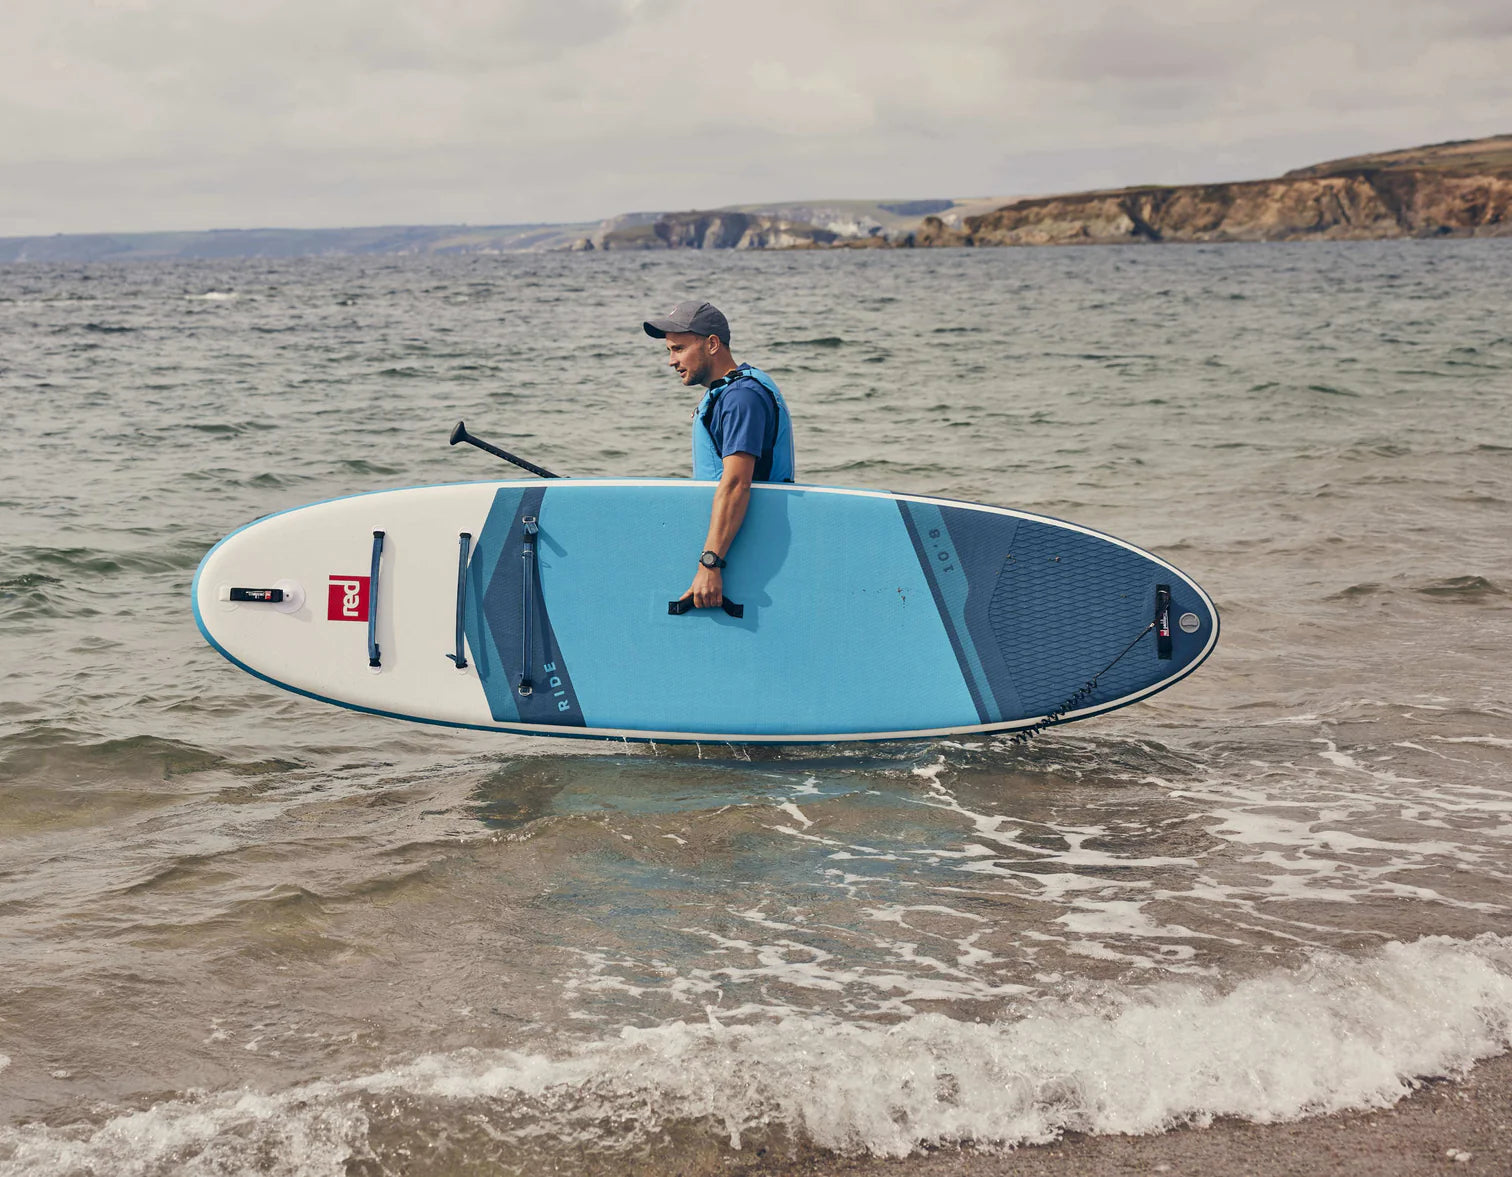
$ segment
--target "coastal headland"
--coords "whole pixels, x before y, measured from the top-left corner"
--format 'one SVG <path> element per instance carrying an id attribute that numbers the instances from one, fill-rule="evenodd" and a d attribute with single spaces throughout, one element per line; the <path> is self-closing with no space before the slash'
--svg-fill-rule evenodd
<path id="1" fill-rule="evenodd" d="M 916 225 L 890 231 L 880 224 L 864 233 L 838 231 L 836 227 L 773 212 L 722 210 L 671 213 L 632 228 L 614 227 L 579 244 L 577 248 L 770 248 L 999 246 L 1184 242 L 1244 242 L 1512 235 L 1512 134 L 1336 160 L 1300 168 L 1273 179 L 1174 186 L 1150 185 L 1021 199 L 975 213 L 958 205 L 925 213 Z"/>
<path id="2" fill-rule="evenodd" d="M 1024 245 L 1085 243 L 1352 240 L 1411 237 L 1512 235 L 1512 134 L 1339 160 L 1293 170 L 1276 179 L 1173 187 L 1147 186 L 1018 201 L 983 215 L 967 217 L 960 231 L 926 221 L 916 244 L 948 244 L 954 236 L 969 245 Z"/>
<path id="3" fill-rule="evenodd" d="M 203 258 L 513 253 L 546 251 L 737 250 L 971 247 L 1201 242 L 1261 242 L 1512 236 L 1512 133 L 1345 158 L 1303 167 L 1269 179 L 1168 186 L 1152 184 L 1056 195 L 898 200 L 840 200 L 762 204 L 698 210 L 626 213 L 595 223 L 476 226 L 422 225 L 318 229 L 236 229 L 176 232 L 77 234 L 0 238 L 0 262 L 72 262 Z"/>

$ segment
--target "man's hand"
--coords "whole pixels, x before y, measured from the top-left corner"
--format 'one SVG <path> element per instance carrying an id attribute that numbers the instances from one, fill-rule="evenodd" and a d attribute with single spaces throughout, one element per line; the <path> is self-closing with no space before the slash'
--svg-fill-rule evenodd
<path id="1" fill-rule="evenodd" d="M 743 521 L 747 508 L 756 459 L 753 455 L 742 452 L 723 457 L 723 475 L 714 495 L 709 529 L 704 548 L 721 554 L 728 552 Z M 723 603 L 722 570 L 700 565 L 686 596 L 691 595 L 696 608 L 718 607 Z"/>
<path id="2" fill-rule="evenodd" d="M 696 608 L 718 607 L 723 602 L 722 579 L 722 570 L 700 566 L 685 597 L 691 594 Z"/>

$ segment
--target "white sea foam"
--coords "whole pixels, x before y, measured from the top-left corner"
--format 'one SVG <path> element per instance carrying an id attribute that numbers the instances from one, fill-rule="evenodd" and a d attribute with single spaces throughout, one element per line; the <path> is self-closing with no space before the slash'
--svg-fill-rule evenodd
<path id="1" fill-rule="evenodd" d="M 279 1094 L 240 1092 L 172 1100 L 113 1118 L 100 1125 L 51 1129 L 35 1126 L 0 1130 L 0 1173 L 7 1177 L 61 1177 L 81 1173 L 108 1173 L 115 1177 L 199 1177 L 265 1174 L 269 1177 L 295 1177 L 345 1174 L 345 1163 L 366 1135 L 368 1121 L 362 1110 L 333 1083 L 314 1083 Z"/>
<path id="2" fill-rule="evenodd" d="M 1428 737 L 1436 742 L 1454 744 L 1468 744 L 1502 748 L 1512 748 L 1512 739 L 1505 738 L 1492 735 L 1484 736 L 1466 736 L 1460 737 L 1432 736 Z"/>
<path id="3" fill-rule="evenodd" d="M 238 1092 L 169 1101 L 96 1124 L 62 1128 L 35 1126 L 0 1131 L 0 1173 L 12 1177 L 94 1171 L 137 1177 L 166 1173 L 343 1173 L 346 1161 L 384 1147 L 370 1120 L 387 1115 L 413 1118 L 419 1100 L 428 1116 L 486 1118 L 489 1136 L 547 1167 L 554 1148 L 650 1146 L 670 1127 L 708 1125 L 732 1149 L 778 1133 L 833 1152 L 894 1157 L 954 1141 L 985 1147 L 1054 1140 L 1061 1132 L 1150 1133 L 1223 1115 L 1270 1122 L 1345 1109 L 1388 1106 L 1410 1091 L 1414 1076 L 1454 1075 L 1512 1045 L 1512 938 L 1486 935 L 1469 942 L 1439 937 L 1389 945 L 1364 958 L 1317 954 L 1302 968 L 1254 977 L 1224 991 L 1182 982 L 1115 992 L 1096 1002 L 1027 1004 L 1012 1018 L 981 1024 L 928 1013 L 891 1026 L 796 1015 L 730 1027 L 712 1016 L 621 1032 L 554 1056 L 516 1051 L 473 1051 L 428 1055 L 371 1075 L 305 1084 L 279 1093 Z"/>
<path id="4" fill-rule="evenodd" d="M 989 960 L 1009 962 L 956 978 L 951 1000 L 995 1001 L 1001 982 L 1026 980 L 1012 962 L 1058 973 L 1076 965 L 1049 959 L 1057 952 L 1172 977 L 1226 975 L 1231 952 L 1261 943 L 1337 944 L 1340 930 L 1388 937 L 1394 929 L 1379 917 L 1386 902 L 1418 912 L 1425 903 L 1496 918 L 1505 912 L 1506 846 L 1512 799 L 1492 782 L 1469 783 L 1435 774 L 1430 758 L 1343 745 L 1325 725 L 1295 762 L 1270 761 L 1229 763 L 1221 756 L 1165 778 L 1146 769 L 1122 780 L 1135 790 L 1159 789 L 1158 822 L 1147 820 L 1139 802 L 1075 809 L 1080 820 L 1064 823 L 1054 812 L 1001 805 L 967 778 L 961 788 L 946 755 L 908 772 L 926 788 L 903 792 L 898 800 L 934 811 L 924 846 L 898 841 L 863 844 L 841 823 L 819 819 L 821 810 L 808 805 L 770 828 L 827 855 L 826 884 L 873 909 L 906 889 L 913 907 L 963 894 L 1035 905 L 1032 928 L 1039 943 L 1016 954 L 999 939 Z M 780 958 L 769 953 L 759 970 L 724 974 L 723 984 L 781 982 Z M 925 923 L 920 932 L 937 952 L 952 934 L 944 925 Z M 905 946 L 877 940 L 869 947 L 897 964 Z M 824 1006 L 795 999 L 793 1013 L 824 1013 Z M 811 921 L 795 939 L 823 938 L 824 930 Z M 884 873 L 867 874 L 866 861 L 887 864 Z M 893 990 L 888 1001 L 911 1000 L 907 990 Z M 952 957 L 976 960 L 963 945 Z M 1025 927 L 1016 936 L 1021 946 L 1031 939 Z"/>

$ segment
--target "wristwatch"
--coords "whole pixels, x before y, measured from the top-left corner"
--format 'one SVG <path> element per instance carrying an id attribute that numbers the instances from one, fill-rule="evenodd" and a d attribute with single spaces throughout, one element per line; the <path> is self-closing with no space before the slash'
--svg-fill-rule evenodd
<path id="1" fill-rule="evenodd" d="M 703 567 L 711 569 L 722 569 L 726 567 L 726 561 L 718 556 L 713 550 L 705 550 L 699 558 L 699 562 Z"/>

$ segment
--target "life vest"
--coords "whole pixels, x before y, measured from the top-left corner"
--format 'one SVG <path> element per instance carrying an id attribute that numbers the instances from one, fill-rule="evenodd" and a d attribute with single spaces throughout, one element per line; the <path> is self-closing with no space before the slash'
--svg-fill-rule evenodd
<path id="1" fill-rule="evenodd" d="M 767 392 L 776 411 L 775 435 L 770 437 L 769 446 L 757 459 L 755 481 L 778 482 L 794 482 L 796 477 L 795 456 L 790 415 L 776 384 L 768 374 L 748 364 L 743 364 L 738 368 L 739 375 L 753 378 Z M 733 381 L 727 381 L 710 388 L 699 403 L 692 423 L 692 466 L 694 479 L 716 481 L 723 477 L 723 456 L 719 454 L 708 426 L 717 398 Z M 769 456 L 771 469 L 763 469 Z"/>

